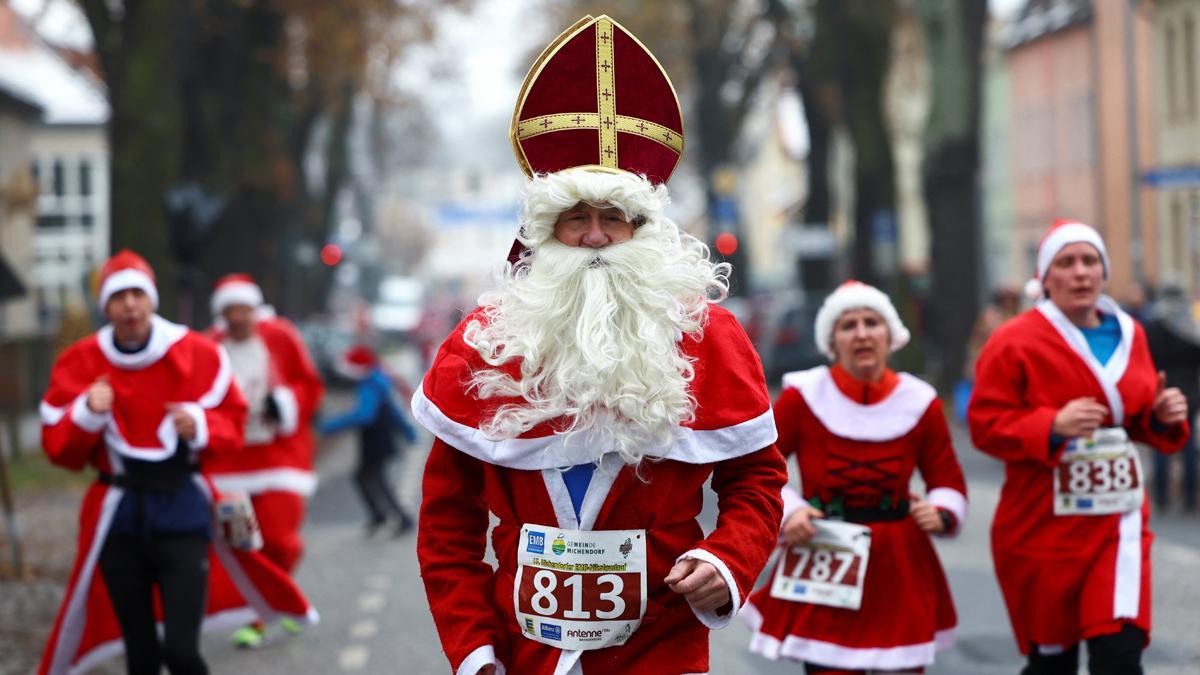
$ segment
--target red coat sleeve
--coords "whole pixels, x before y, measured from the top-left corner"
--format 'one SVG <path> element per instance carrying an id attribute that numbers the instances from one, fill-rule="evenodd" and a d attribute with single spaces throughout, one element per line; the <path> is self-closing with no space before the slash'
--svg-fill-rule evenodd
<path id="1" fill-rule="evenodd" d="M 926 486 L 926 498 L 940 509 L 947 511 L 954 516 L 954 528 L 947 535 L 957 534 L 966 518 L 967 490 L 964 475 L 957 458 L 940 399 L 934 399 L 921 421 L 921 437 L 919 443 L 917 466 Z"/>
<path id="2" fill-rule="evenodd" d="M 504 660 L 505 631 L 493 605 L 494 570 L 484 560 L 489 522 L 488 510 L 483 498 L 483 474 L 481 462 L 435 438 L 424 472 L 417 547 L 418 561 L 430 608 L 445 652 L 455 672 L 470 654 L 481 647 L 492 647 L 499 659 Z"/>
<path id="3" fill-rule="evenodd" d="M 1057 409 L 1046 406 L 1029 406 L 1026 402 L 1026 391 L 1029 384 L 1024 368 L 1024 363 L 1013 344 L 1006 335 L 996 334 L 986 343 L 977 363 L 974 389 L 968 408 L 968 422 L 973 443 L 979 449 L 1004 461 L 1032 461 L 1048 466 L 1056 466 L 1061 447 L 1051 453 L 1050 436 Z"/>
<path id="4" fill-rule="evenodd" d="M 776 544 L 783 511 L 782 489 L 787 479 L 786 463 L 774 444 L 756 452 L 717 463 L 714 468 L 711 485 L 718 498 L 718 514 L 716 527 L 710 535 L 682 557 L 701 559 L 714 565 L 728 584 L 732 599 L 732 608 L 722 608 L 714 613 L 694 610 L 702 623 L 713 629 L 723 627 L 743 605 Z"/>
<path id="5" fill-rule="evenodd" d="M 1156 422 L 1153 411 L 1153 398 L 1150 398 L 1150 404 L 1137 411 L 1129 411 L 1125 426 L 1132 440 L 1148 444 L 1161 452 L 1172 453 L 1179 451 L 1187 442 L 1191 433 L 1189 419 L 1177 425 L 1165 426 Z M 1136 328 L 1137 335 L 1133 347 L 1134 351 L 1129 368 L 1141 363 L 1143 368 L 1148 367 L 1157 379 L 1157 370 L 1150 353 L 1143 329 L 1139 324 Z"/>
<path id="6" fill-rule="evenodd" d="M 281 385 L 288 389 L 296 402 L 298 417 L 298 430 L 307 427 L 320 404 L 325 392 L 322 380 L 299 333 L 290 322 L 278 318 L 276 323 L 281 335 L 279 342 L 281 361 L 284 366 Z"/>
<path id="7" fill-rule="evenodd" d="M 49 387 L 40 404 L 40 413 L 42 424 L 42 446 L 51 463 L 73 470 L 83 469 L 102 446 L 102 433 L 108 416 L 94 414 L 86 407 L 86 389 L 101 373 L 85 355 L 85 349 L 77 342 L 62 354 L 53 366 Z"/>
<path id="8" fill-rule="evenodd" d="M 197 398 L 195 403 L 185 404 L 185 408 L 195 417 L 203 419 L 203 424 L 197 419 L 198 433 L 194 443 L 197 448 L 218 451 L 239 450 L 243 445 L 243 436 L 248 407 L 232 373 L 232 366 L 224 348 L 204 338 L 197 336 L 192 352 Z"/>

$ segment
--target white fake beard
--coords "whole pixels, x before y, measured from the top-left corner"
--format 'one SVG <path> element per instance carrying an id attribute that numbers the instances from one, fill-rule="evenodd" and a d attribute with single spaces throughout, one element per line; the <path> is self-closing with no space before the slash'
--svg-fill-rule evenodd
<path id="1" fill-rule="evenodd" d="M 703 244 L 691 238 L 666 240 L 640 228 L 631 240 L 599 249 L 571 247 L 552 239 L 541 244 L 528 262 L 503 277 L 497 290 L 480 297 L 488 322 L 472 321 L 463 338 L 493 367 L 521 358 L 521 380 L 515 380 L 495 367 L 475 372 L 470 383 L 480 398 L 519 397 L 526 403 L 500 405 L 492 418 L 481 423 L 481 431 L 492 440 L 514 438 L 543 422 L 563 418 L 564 444 L 583 431 L 589 443 L 599 443 L 618 452 L 627 463 L 636 464 L 653 449 L 669 447 L 679 426 L 694 419 L 695 401 L 688 390 L 695 373 L 690 359 L 681 354 L 681 336 L 702 332 L 710 296 L 719 301 L 727 290 L 728 267 L 710 262 Z"/>

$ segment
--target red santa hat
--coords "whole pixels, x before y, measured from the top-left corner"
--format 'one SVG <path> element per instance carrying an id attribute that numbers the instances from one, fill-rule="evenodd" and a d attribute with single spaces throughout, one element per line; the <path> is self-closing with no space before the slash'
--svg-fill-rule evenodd
<path id="1" fill-rule="evenodd" d="M 365 345 L 360 344 L 350 348 L 342 355 L 338 362 L 338 370 L 351 379 L 361 379 L 366 378 L 378 363 L 378 358 L 374 351 Z"/>
<path id="2" fill-rule="evenodd" d="M 846 311 L 856 309 L 869 309 L 879 314 L 887 324 L 890 336 L 890 351 L 895 352 L 908 344 L 911 334 L 901 321 L 897 311 L 886 294 L 872 286 L 855 280 L 849 280 L 841 285 L 825 299 L 817 314 L 815 324 L 815 340 L 820 351 L 832 361 L 836 358 L 832 348 L 832 337 L 835 324 L 840 316 Z"/>
<path id="3" fill-rule="evenodd" d="M 139 255 L 128 249 L 123 249 L 108 259 L 102 267 L 100 272 L 99 307 L 103 310 L 112 296 L 118 292 L 134 288 L 140 289 L 150 297 L 153 306 L 156 310 L 159 302 L 154 272 L 148 263 Z"/>
<path id="4" fill-rule="evenodd" d="M 211 301 L 211 311 L 214 316 L 220 316 L 227 307 L 235 305 L 243 305 L 256 308 L 263 304 L 264 300 L 261 289 L 250 275 L 244 274 L 230 274 L 219 279 L 215 286 Z"/>
<path id="5" fill-rule="evenodd" d="M 1037 258 L 1037 267 L 1034 277 L 1027 282 L 1024 289 L 1027 296 L 1034 300 L 1040 299 L 1044 293 L 1043 283 L 1046 273 L 1054 259 L 1063 248 L 1074 243 L 1088 243 L 1098 250 L 1103 266 L 1106 279 L 1111 266 L 1105 245 L 1101 236 L 1094 228 L 1081 222 L 1063 219 L 1059 219 L 1054 222 L 1039 244 Z"/>

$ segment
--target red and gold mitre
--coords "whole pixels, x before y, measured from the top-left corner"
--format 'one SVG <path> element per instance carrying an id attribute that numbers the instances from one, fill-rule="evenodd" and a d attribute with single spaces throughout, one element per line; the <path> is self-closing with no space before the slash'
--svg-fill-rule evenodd
<path id="1" fill-rule="evenodd" d="M 674 88 L 659 62 L 637 38 L 608 16 L 582 18 L 552 41 L 532 66 L 523 83 L 510 128 L 510 136 L 519 164 L 528 176 L 578 167 L 643 174 L 654 184 L 666 183 L 677 165 L 683 149 L 683 125 L 680 105 Z"/>

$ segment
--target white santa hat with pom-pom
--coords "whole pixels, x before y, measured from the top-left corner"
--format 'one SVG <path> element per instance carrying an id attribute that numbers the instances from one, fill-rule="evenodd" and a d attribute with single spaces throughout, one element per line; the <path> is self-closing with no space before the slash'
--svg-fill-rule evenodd
<path id="1" fill-rule="evenodd" d="M 818 311 L 815 322 L 815 340 L 820 351 L 832 361 L 836 358 L 832 348 L 832 337 L 835 324 L 840 316 L 846 311 L 856 309 L 867 309 L 875 311 L 882 317 L 888 326 L 890 338 L 890 351 L 895 352 L 908 344 L 911 334 L 902 322 L 897 311 L 886 294 L 874 287 L 856 280 L 848 280 L 827 297 Z"/>
<path id="2" fill-rule="evenodd" d="M 1086 243 L 1092 245 L 1099 253 L 1104 269 L 1105 279 L 1109 276 L 1110 262 L 1103 239 L 1095 229 L 1088 225 L 1078 221 L 1061 219 L 1055 221 L 1039 244 L 1035 277 L 1026 282 L 1024 290 L 1027 297 L 1033 300 L 1041 299 L 1045 293 L 1043 283 L 1047 272 L 1054 259 L 1063 248 L 1074 243 Z"/>

